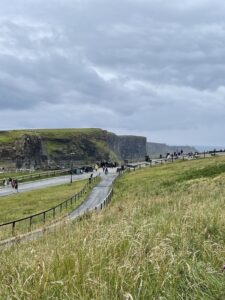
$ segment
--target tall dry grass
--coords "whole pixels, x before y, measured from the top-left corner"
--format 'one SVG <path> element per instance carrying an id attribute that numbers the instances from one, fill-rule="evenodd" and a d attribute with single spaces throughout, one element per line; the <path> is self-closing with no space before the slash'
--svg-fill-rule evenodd
<path id="1" fill-rule="evenodd" d="M 217 159 L 183 163 L 140 170 L 123 176 L 116 183 L 114 200 L 110 207 L 98 214 L 89 215 L 81 221 L 76 221 L 70 226 L 61 228 L 52 235 L 47 235 L 40 240 L 1 251 L 0 288 L 0 299 L 130 299 L 225 299 L 225 274 L 221 271 L 225 260 L 225 215 L 224 211 L 225 187 L 225 175 L 218 166 L 222 166 L 225 162 L 223 158 Z"/>

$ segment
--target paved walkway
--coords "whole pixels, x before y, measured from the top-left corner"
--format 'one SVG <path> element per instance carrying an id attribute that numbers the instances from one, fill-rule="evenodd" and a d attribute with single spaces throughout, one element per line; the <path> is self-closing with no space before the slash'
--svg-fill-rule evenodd
<path id="1" fill-rule="evenodd" d="M 19 192 L 24 192 L 48 187 L 60 185 L 68 183 L 70 183 L 71 175 L 65 175 L 67 176 L 54 177 L 46 179 L 39 180 L 31 182 L 24 183 L 20 183 L 19 186 Z M 0 197 L 6 196 L 9 195 L 16 193 L 15 188 L 14 190 L 11 186 L 7 186 L 0 189 Z M 90 173 L 83 173 L 85 174 L 77 175 L 73 175 L 73 181 L 78 181 L 86 179 L 90 177 Z M 96 173 L 97 174 L 98 173 L 94 172 L 94 177 Z"/>
<path id="2" fill-rule="evenodd" d="M 116 169 L 110 169 L 108 174 L 106 175 L 101 171 L 101 182 L 96 186 L 94 188 L 91 192 L 86 200 L 76 209 L 70 213 L 67 220 L 71 221 L 82 215 L 88 211 L 94 210 L 96 206 L 102 203 L 107 196 L 110 190 L 110 188 L 114 180 L 118 175 L 118 173 L 116 173 Z M 0 241 L 0 246 L 10 246 L 19 241 L 24 242 L 34 240 L 43 236 L 45 232 L 51 232 L 56 228 L 64 223 L 66 219 L 54 224 L 48 226 L 44 228 L 41 228 L 27 234 L 22 235 L 18 241 L 18 237 L 13 237 L 6 240 Z"/>
<path id="3" fill-rule="evenodd" d="M 69 215 L 69 219 L 72 220 L 76 219 L 77 217 L 82 216 L 85 212 L 90 211 L 95 209 L 95 207 L 102 203 L 107 196 L 110 190 L 110 188 L 113 182 L 118 175 L 118 174 L 115 169 L 113 169 L 106 175 L 102 173 L 101 174 L 101 182 L 93 189 L 88 197 L 84 203 L 83 203 Z"/>

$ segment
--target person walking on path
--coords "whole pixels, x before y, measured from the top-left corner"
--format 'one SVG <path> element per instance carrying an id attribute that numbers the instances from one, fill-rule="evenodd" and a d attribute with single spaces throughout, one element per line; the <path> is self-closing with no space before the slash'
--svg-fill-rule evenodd
<path id="1" fill-rule="evenodd" d="M 18 180 L 16 178 L 14 185 L 14 189 L 15 187 L 16 192 L 18 192 Z"/>
<path id="2" fill-rule="evenodd" d="M 92 183 L 93 173 L 92 173 L 89 178 L 89 184 L 91 184 Z"/>
<path id="3" fill-rule="evenodd" d="M 15 188 L 15 181 L 16 180 L 12 179 L 11 184 L 12 188 Z"/>

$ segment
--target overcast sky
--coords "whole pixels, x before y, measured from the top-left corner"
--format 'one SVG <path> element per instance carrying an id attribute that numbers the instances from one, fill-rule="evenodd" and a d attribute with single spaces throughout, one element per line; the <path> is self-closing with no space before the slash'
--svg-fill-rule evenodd
<path id="1" fill-rule="evenodd" d="M 100 127 L 120 134 L 135 134 L 147 136 L 149 141 L 164 142 L 169 144 L 212 145 L 225 145 L 224 129 L 225 125 L 225 0 L 64 0 L 1 0 L 0 15 L 0 129 L 33 128 Z"/>

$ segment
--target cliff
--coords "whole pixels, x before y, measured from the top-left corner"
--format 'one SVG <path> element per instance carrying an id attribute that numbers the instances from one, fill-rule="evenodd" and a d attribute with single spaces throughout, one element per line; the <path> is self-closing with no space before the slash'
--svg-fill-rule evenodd
<path id="1" fill-rule="evenodd" d="M 43 130 L 26 130 L 4 131 L 0 131 L 0 166 L 23 168 L 43 168 L 68 167 L 72 164 L 79 165 L 91 163 L 98 161 L 116 161 L 128 159 L 137 160 L 144 159 L 146 152 L 146 138 L 135 136 L 119 136 L 101 129 L 55 129 Z"/>
<path id="2" fill-rule="evenodd" d="M 194 152 L 198 151 L 193 147 L 189 146 L 169 146 L 165 144 L 160 143 L 156 143 L 148 142 L 147 145 L 147 154 L 151 157 L 155 157 L 160 155 L 161 153 L 163 156 L 167 154 L 167 153 L 180 152 L 182 149 L 184 153 Z"/>

